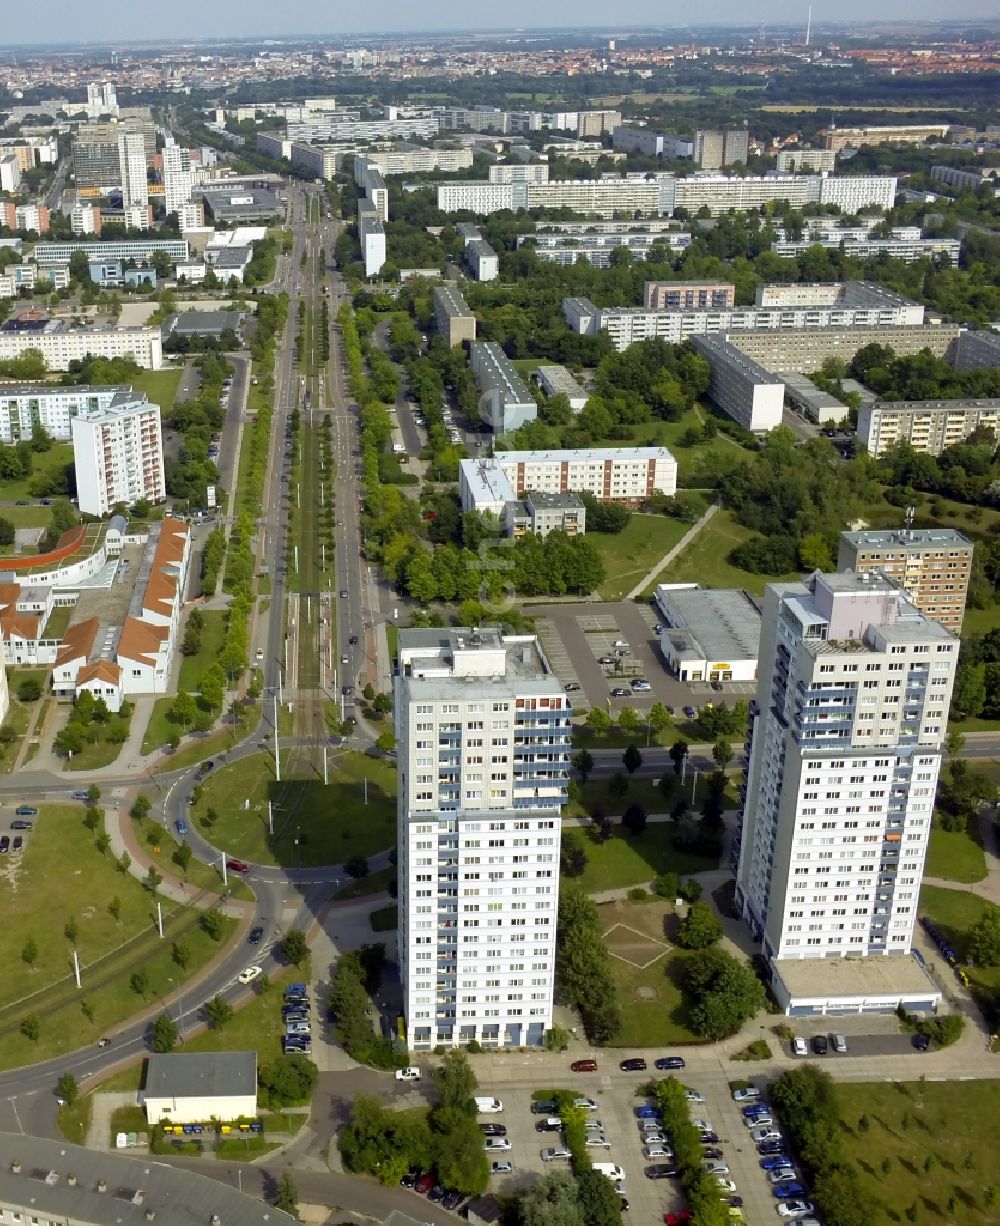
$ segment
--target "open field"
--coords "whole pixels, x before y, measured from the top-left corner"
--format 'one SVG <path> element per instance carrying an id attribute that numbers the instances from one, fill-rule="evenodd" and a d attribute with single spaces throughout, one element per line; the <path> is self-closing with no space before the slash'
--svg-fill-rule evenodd
<path id="1" fill-rule="evenodd" d="M 610 967 L 616 984 L 623 1028 L 609 1046 L 616 1047 L 645 1047 L 697 1042 L 697 1038 L 687 1027 L 686 1002 L 679 984 L 679 971 L 689 954 L 669 945 L 664 936 L 664 919 L 674 914 L 672 904 L 657 899 L 642 903 L 620 902 L 599 905 L 601 923 L 611 954 Z"/>
<path id="2" fill-rule="evenodd" d="M 965 832 L 951 832 L 936 828 L 932 832 L 925 867 L 925 875 L 963 883 L 982 881 L 986 875 L 986 864 L 983 848 L 975 839 Z"/>
<path id="3" fill-rule="evenodd" d="M 794 580 L 800 577 L 797 573 L 782 575 L 753 574 L 733 566 L 726 560 L 730 550 L 755 534 L 735 521 L 729 511 L 720 510 L 682 554 L 658 576 L 657 582 L 696 582 L 705 587 L 742 588 L 754 595 L 762 595 L 766 584 L 783 580 Z"/>
<path id="4" fill-rule="evenodd" d="M 183 366 L 175 369 L 163 369 L 158 371 L 144 370 L 131 378 L 132 386 L 137 390 L 145 393 L 150 402 L 157 404 L 161 407 L 161 416 L 166 417 L 172 408 L 177 394 L 183 372 Z"/>
<path id="5" fill-rule="evenodd" d="M 202 820 L 210 807 L 218 816 L 207 832 L 212 841 L 240 858 L 262 864 L 300 865 L 339 864 L 354 855 L 370 856 L 395 844 L 395 768 L 385 761 L 349 751 L 331 754 L 329 787 L 314 779 L 275 780 L 272 756 L 261 753 L 216 771 L 205 783 L 202 798 L 194 809 L 195 818 Z M 273 802 L 274 836 L 267 832 L 267 800 Z M 364 802 L 366 778 L 368 803 Z"/>
<path id="6" fill-rule="evenodd" d="M 673 871 L 683 876 L 717 868 L 717 861 L 693 853 L 674 850 L 671 842 L 674 830 L 673 822 L 650 823 L 640 835 L 632 836 L 620 826 L 616 827 L 609 842 L 601 843 L 595 831 L 590 828 L 581 828 L 575 831 L 586 852 L 588 863 L 582 875 L 572 879 L 572 884 L 588 893 L 592 893 L 647 884 L 662 873 Z"/>
<path id="7" fill-rule="evenodd" d="M 998 1222 L 995 1138 L 1000 1127 L 1000 1083 L 989 1081 L 920 1082 L 876 1084 L 836 1084 L 847 1162 L 860 1179 L 870 1226 L 888 1226 L 892 1223 L 942 1221 L 959 1222 L 966 1226 L 985 1226 Z"/>
<path id="8" fill-rule="evenodd" d="M 33 830 L 24 834 L 24 851 L 5 858 L 0 884 L 0 924 L 15 937 L 5 968 L 0 1006 L 0 1067 L 14 1067 L 47 1058 L 95 1041 L 131 1015 L 170 991 L 169 977 L 182 981 L 222 949 L 201 931 L 194 910 L 163 904 L 165 939 L 160 940 L 155 927 L 155 903 L 150 893 L 133 876 L 119 872 L 112 856 L 98 852 L 94 834 L 83 825 L 84 805 L 42 805 Z M 39 1041 L 29 1041 L 19 1031 L 20 1020 L 35 1011 L 42 1022 Z M 83 996 L 72 981 L 72 951 L 76 947 L 82 968 Z M 130 987 L 129 976 L 139 969 L 148 977 L 140 992 Z M 171 955 L 175 942 L 184 947 L 186 968 L 183 972 Z M 235 923 L 227 920 L 224 943 Z M 118 918 L 111 911 L 115 899 Z M 85 1002 L 92 1018 L 82 1011 Z"/>
<path id="9" fill-rule="evenodd" d="M 632 519 L 621 533 L 614 535 L 596 532 L 588 533 L 588 537 L 604 563 L 606 576 L 598 591 L 601 598 L 606 600 L 619 599 L 641 580 L 648 571 L 679 541 L 690 526 L 682 521 L 657 515 L 633 514 Z"/>
<path id="10" fill-rule="evenodd" d="M 14 735 L 9 744 L 0 743 L 0 774 L 9 774 L 13 769 L 29 724 L 33 704 L 22 704 L 12 696 L 7 714 L 2 726 Z"/>

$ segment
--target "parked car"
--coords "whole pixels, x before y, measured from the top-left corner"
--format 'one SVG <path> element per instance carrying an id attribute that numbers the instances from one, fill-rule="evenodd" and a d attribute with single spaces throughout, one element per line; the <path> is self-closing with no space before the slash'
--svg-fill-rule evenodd
<path id="1" fill-rule="evenodd" d="M 730 1194 L 735 1193 L 737 1189 L 735 1182 L 731 1179 L 720 1175 L 715 1176 L 718 1187 L 723 1193 Z"/>
<path id="2" fill-rule="evenodd" d="M 741 1113 L 744 1119 L 749 1119 L 769 1114 L 770 1109 L 767 1105 L 760 1103 L 755 1103 L 741 1108 Z"/>
<path id="3" fill-rule="evenodd" d="M 604 666 L 613 666 L 617 664 L 617 657 L 613 655 L 604 655 L 599 658 L 599 663 Z"/>
<path id="4" fill-rule="evenodd" d="M 505 1137 L 508 1131 L 504 1125 L 493 1123 L 484 1123 L 479 1125 L 480 1129 L 484 1136 L 489 1137 Z"/>
<path id="5" fill-rule="evenodd" d="M 753 1129 L 775 1123 L 773 1118 L 770 1114 L 765 1113 L 747 1117 L 744 1117 L 744 1123 L 746 1127 Z"/>
<path id="6" fill-rule="evenodd" d="M 670 1158 L 674 1155 L 661 1144 L 651 1144 L 643 1147 L 643 1153 L 645 1158 L 649 1160 Z"/>
<path id="7" fill-rule="evenodd" d="M 509 1161 L 495 1161 L 490 1164 L 490 1174 L 494 1176 L 513 1173 L 513 1164 Z M 448 1208 L 447 1199 L 443 1203 L 444 1207 Z M 459 1194 L 450 1194 L 453 1195 L 461 1195 Z"/>
<path id="8" fill-rule="evenodd" d="M 700 1105 L 705 1103 L 705 1097 L 701 1093 L 689 1088 L 685 1088 L 685 1099 L 690 1103 Z"/>
<path id="9" fill-rule="evenodd" d="M 713 1131 L 702 1131 L 699 1135 L 699 1141 L 704 1146 L 708 1146 L 718 1144 L 720 1140 L 719 1134 Z"/>
<path id="10" fill-rule="evenodd" d="M 751 1103 L 759 1101 L 763 1095 L 758 1088 L 752 1086 L 733 1090 L 732 1095 L 733 1100 L 737 1103 Z"/>
<path id="11" fill-rule="evenodd" d="M 400 1186 L 407 1188 L 413 1188 L 420 1177 L 421 1173 L 419 1168 L 411 1168 L 411 1170 L 404 1174 L 400 1180 Z"/>
<path id="12" fill-rule="evenodd" d="M 805 1186 L 798 1182 L 789 1182 L 771 1189 L 775 1198 L 783 1200 L 796 1199 L 805 1195 L 806 1191 Z"/>
<path id="13" fill-rule="evenodd" d="M 635 1109 L 635 1114 L 637 1118 L 641 1120 L 648 1119 L 652 1120 L 661 1118 L 661 1113 L 658 1108 L 648 1105 L 641 1105 Z"/>
<path id="14" fill-rule="evenodd" d="M 400 1069 L 396 1069 L 394 1073 L 394 1079 L 398 1081 L 417 1081 L 421 1079 L 421 1072 L 418 1066 L 409 1066 Z"/>
<path id="15" fill-rule="evenodd" d="M 685 706 L 682 711 L 686 717 L 690 719 L 695 719 L 697 716 L 697 710 L 691 706 Z"/>
<path id="16" fill-rule="evenodd" d="M 549 1117 L 539 1121 L 535 1124 L 536 1132 L 542 1133 L 545 1132 L 559 1132 L 562 1128 L 562 1120 L 558 1117 Z"/>
<path id="17" fill-rule="evenodd" d="M 19 835 L 15 835 L 12 844 L 12 851 L 16 853 L 22 850 L 23 844 L 23 838 Z"/>
<path id="18" fill-rule="evenodd" d="M 722 1150 L 716 1147 L 704 1147 L 702 1151 L 704 1157 L 720 1159 L 724 1158 L 724 1154 Z"/>
<path id="19" fill-rule="evenodd" d="M 243 970 L 238 977 L 239 984 L 248 984 L 260 976 L 263 972 L 261 967 L 256 965 L 251 965 Z"/>
<path id="20" fill-rule="evenodd" d="M 808 1054 L 808 1046 L 805 1039 L 797 1036 L 792 1039 L 791 1046 L 791 1052 L 793 1056 L 804 1056 Z"/>
<path id="21" fill-rule="evenodd" d="M 774 1141 L 780 1141 L 783 1139 L 780 1130 L 771 1125 L 755 1127 L 750 1133 L 751 1139 L 756 1143 Z"/>
<path id="22" fill-rule="evenodd" d="M 560 1159 L 570 1159 L 572 1156 L 571 1151 L 565 1147 L 554 1147 L 550 1148 L 545 1148 L 540 1151 L 540 1156 L 543 1162 L 548 1162 Z"/>
<path id="23" fill-rule="evenodd" d="M 834 1052 L 838 1054 L 846 1054 L 848 1051 L 848 1045 L 846 1035 L 840 1032 L 835 1032 L 830 1036 Z"/>
<path id="24" fill-rule="evenodd" d="M 585 1111 L 596 1111 L 598 1107 L 597 1103 L 592 1099 L 583 1096 L 575 1098 L 573 1105 Z"/>
<path id="25" fill-rule="evenodd" d="M 785 1147 L 781 1141 L 766 1141 L 756 1145 L 758 1154 L 765 1156 L 781 1155 Z"/>
<path id="26" fill-rule="evenodd" d="M 25 805 L 20 805 L 15 810 L 15 815 L 18 817 L 33 817 L 38 815 L 38 810 L 36 807 Z"/>
<path id="27" fill-rule="evenodd" d="M 533 1114 L 550 1115 L 557 1109 L 557 1105 L 554 1100 L 537 1100 L 532 1102 L 530 1110 Z"/>
<path id="28" fill-rule="evenodd" d="M 721 1161 L 715 1160 L 703 1160 L 702 1165 L 703 1169 L 708 1173 L 714 1175 L 728 1175 L 730 1172 L 728 1165 Z"/>
<path id="29" fill-rule="evenodd" d="M 759 1164 L 762 1170 L 773 1171 L 788 1169 L 794 1167 L 794 1162 L 789 1156 L 782 1154 L 777 1154 L 760 1159 Z"/>
<path id="30" fill-rule="evenodd" d="M 772 1170 L 768 1174 L 768 1180 L 773 1185 L 777 1185 L 798 1182 L 798 1177 L 793 1165 L 792 1167 L 784 1167 Z"/>
<path id="31" fill-rule="evenodd" d="M 649 681 L 644 678 L 633 678 L 630 682 L 630 686 L 634 692 L 644 692 L 651 691 L 652 687 Z"/>
<path id="32" fill-rule="evenodd" d="M 810 1202 L 799 1199 L 785 1201 L 776 1206 L 778 1214 L 783 1217 L 788 1218 L 800 1217 L 805 1214 L 811 1214 L 814 1210 L 814 1205 Z"/>
<path id="33" fill-rule="evenodd" d="M 644 1173 L 647 1178 L 655 1180 L 669 1178 L 677 1177 L 677 1169 L 672 1163 L 666 1162 L 661 1162 L 644 1167 Z"/>
<path id="34" fill-rule="evenodd" d="M 666 1145 L 668 1140 L 667 1136 L 662 1132 L 658 1130 L 650 1130 L 643 1133 L 642 1140 L 644 1144 L 651 1144 Z"/>
<path id="35" fill-rule="evenodd" d="M 592 1072 L 598 1070 L 598 1064 L 596 1059 L 588 1058 L 575 1061 L 570 1065 L 571 1071 L 576 1072 Z"/>
<path id="36" fill-rule="evenodd" d="M 465 1198 L 465 1193 L 452 1190 L 446 1193 L 441 1202 L 442 1208 L 452 1211 L 458 1208 Z M 503 1163 L 494 1163 L 493 1167 L 508 1166 L 511 1164 Z"/>
<path id="37" fill-rule="evenodd" d="M 635 1072 L 639 1071 L 644 1072 L 647 1070 L 647 1061 L 643 1058 L 638 1057 L 634 1058 L 628 1058 L 620 1062 L 619 1067 L 622 1072 Z"/>
<path id="38" fill-rule="evenodd" d="M 33 828 L 33 824 L 31 821 L 23 820 L 15 820 L 10 823 L 10 830 L 18 830 L 31 831 Z"/>
<path id="39" fill-rule="evenodd" d="M 629 697 L 631 692 L 627 687 L 617 686 L 611 689 L 611 693 L 612 697 Z"/>
<path id="40" fill-rule="evenodd" d="M 512 1148 L 512 1143 L 508 1138 L 491 1136 L 484 1139 L 484 1148 L 487 1152 L 508 1151 Z"/>
<path id="41" fill-rule="evenodd" d="M 713 1124 L 709 1121 L 695 1118 L 691 1121 L 692 1125 L 700 1132 L 708 1132 L 713 1130 Z"/>
<path id="42" fill-rule="evenodd" d="M 815 1035 L 812 1039 L 812 1048 L 814 1053 L 818 1055 L 825 1055 L 828 1051 L 828 1041 L 825 1035 Z"/>
<path id="43" fill-rule="evenodd" d="M 930 1038 L 927 1034 L 918 1033 L 913 1036 L 912 1045 L 917 1051 L 924 1052 L 928 1051 L 930 1046 Z M 19 841 L 15 839 L 15 845 Z"/>
<path id="44" fill-rule="evenodd" d="M 610 1143 L 604 1133 L 588 1132 L 585 1139 L 585 1147 L 590 1148 L 601 1148 L 607 1150 L 611 1148 Z"/>
<path id="45" fill-rule="evenodd" d="M 568 693 L 578 692 L 582 689 L 580 683 L 571 681 L 564 684 L 564 691 Z"/>
<path id="46" fill-rule="evenodd" d="M 0 836 L 0 854 L 5 854 L 9 853 L 11 841 L 9 835 Z"/>
<path id="47" fill-rule="evenodd" d="M 413 1188 L 418 1194 L 425 1195 L 429 1193 L 435 1185 L 435 1179 L 432 1173 L 428 1172 L 421 1175 L 417 1180 Z"/>
<path id="48" fill-rule="evenodd" d="M 682 1069 L 686 1066 L 683 1058 L 679 1056 L 669 1056 L 660 1058 L 655 1061 L 655 1068 L 658 1070 L 671 1070 Z"/>

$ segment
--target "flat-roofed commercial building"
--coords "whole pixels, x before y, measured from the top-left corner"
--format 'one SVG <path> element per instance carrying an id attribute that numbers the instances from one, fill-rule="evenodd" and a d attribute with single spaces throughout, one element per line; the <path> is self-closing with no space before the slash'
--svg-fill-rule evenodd
<path id="1" fill-rule="evenodd" d="M 735 284 L 712 281 L 666 282 L 646 281 L 643 288 L 643 305 L 645 309 L 668 310 L 720 310 L 735 307 Z"/>
<path id="2" fill-rule="evenodd" d="M 745 591 L 737 589 L 702 589 L 696 585 L 658 585 L 655 597 L 656 605 L 663 617 L 663 626 L 659 634 L 659 645 L 666 667 L 683 682 L 756 680 L 761 627 L 761 612 L 757 605 Z"/>
<path id="3" fill-rule="evenodd" d="M 784 404 L 784 385 L 780 380 L 744 354 L 721 335 L 698 335 L 691 338 L 696 350 L 709 361 L 711 374 L 708 392 L 714 403 L 746 429 L 758 433 L 770 431 L 781 424 Z"/>
<path id="4" fill-rule="evenodd" d="M 894 530 L 845 531 L 841 535 L 837 563 L 837 570 L 860 573 L 878 571 L 900 584 L 923 614 L 938 621 L 958 636 L 961 632 L 974 549 L 973 543 L 959 531 L 946 528 L 917 529 L 902 528 Z"/>
<path id="5" fill-rule="evenodd" d="M 857 437 L 875 459 L 900 442 L 906 442 L 915 450 L 937 456 L 946 448 L 962 442 L 976 430 L 982 428 L 990 430 L 1000 438 L 1000 399 L 898 402 L 878 401 L 860 406 L 858 413 Z"/>
<path id="6" fill-rule="evenodd" d="M 549 396 L 563 394 L 568 398 L 570 408 L 574 413 L 582 410 L 586 405 L 589 395 L 568 370 L 563 365 L 542 365 L 533 372 L 532 377 L 539 387 Z"/>
<path id="7" fill-rule="evenodd" d="M 498 343 L 477 341 L 470 344 L 470 364 L 481 394 L 482 414 L 496 436 L 501 436 L 537 418 L 537 404 Z"/>
<path id="8" fill-rule="evenodd" d="M 436 329 L 449 346 L 453 347 L 464 342 L 473 342 L 476 338 L 476 317 L 457 288 L 445 285 L 434 289 L 434 316 Z"/>

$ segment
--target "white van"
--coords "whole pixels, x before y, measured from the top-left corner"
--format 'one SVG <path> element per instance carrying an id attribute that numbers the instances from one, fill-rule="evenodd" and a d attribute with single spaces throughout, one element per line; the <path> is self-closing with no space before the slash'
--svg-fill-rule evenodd
<path id="1" fill-rule="evenodd" d="M 495 1114 L 503 1112 L 503 1104 L 501 1100 L 493 1097 L 488 1097 L 476 1096 L 475 1099 L 476 1108 L 479 1113 Z"/>
<path id="2" fill-rule="evenodd" d="M 613 1180 L 623 1180 L 625 1176 L 623 1169 L 617 1163 L 603 1162 L 594 1162 L 593 1169 Z"/>
<path id="3" fill-rule="evenodd" d="M 393 443 L 393 452 L 397 454 L 406 453 L 406 448 L 403 443 Z"/>

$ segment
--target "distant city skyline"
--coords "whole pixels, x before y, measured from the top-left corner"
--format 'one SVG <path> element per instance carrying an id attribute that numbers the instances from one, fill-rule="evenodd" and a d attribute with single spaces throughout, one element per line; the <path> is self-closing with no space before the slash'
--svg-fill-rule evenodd
<path id="1" fill-rule="evenodd" d="M 684 34 L 683 11 L 671 12 L 652 0 L 635 0 L 617 5 L 611 23 L 605 5 L 592 0 L 550 0 L 542 4 L 517 0 L 503 8 L 504 27 L 498 27 L 495 11 L 483 10 L 483 20 L 472 19 L 467 5 L 457 0 L 436 0 L 417 11 L 404 0 L 389 0 L 375 8 L 332 14 L 311 0 L 288 0 L 278 8 L 268 0 L 220 0 L 208 7 L 199 0 L 176 0 L 172 5 L 118 10 L 85 10 L 64 0 L 36 8 L 20 7 L 4 15 L 4 45 L 53 44 L 53 34 L 62 46 L 75 42 L 92 45 L 113 40 L 275 38 L 375 34 L 386 31 L 433 32 L 504 29 L 627 29 L 631 26 L 661 27 Z M 808 0 L 782 0 L 749 9 L 733 0 L 718 0 L 698 8 L 698 25 L 805 24 Z M 877 24 L 941 21 L 940 5 L 929 0 L 887 0 L 878 8 Z M 841 26 L 874 20 L 872 8 L 865 0 L 846 0 L 837 7 L 814 4 L 813 29 L 829 24 Z M 998 21 L 994 0 L 963 0 L 960 10 L 948 13 L 948 21 Z"/>

